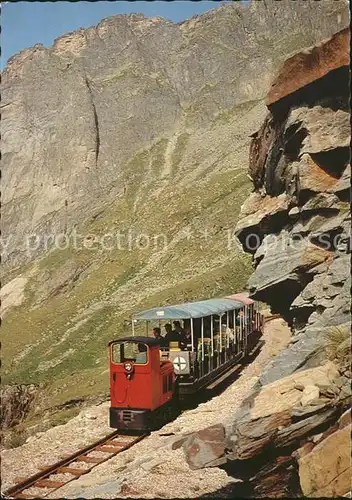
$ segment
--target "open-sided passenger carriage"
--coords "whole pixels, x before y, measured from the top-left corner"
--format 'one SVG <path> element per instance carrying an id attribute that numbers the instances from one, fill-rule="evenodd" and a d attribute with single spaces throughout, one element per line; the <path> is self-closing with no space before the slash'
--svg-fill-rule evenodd
<path id="1" fill-rule="evenodd" d="M 110 389 L 111 395 L 110 426 L 115 428 L 138 429 L 143 430 L 153 428 L 153 414 L 170 401 L 175 395 L 180 398 L 210 385 L 214 386 L 218 380 L 222 380 L 258 342 L 263 328 L 263 318 L 258 309 L 258 305 L 243 294 L 238 294 L 227 297 L 150 309 L 134 315 L 132 319 L 132 337 L 127 337 L 110 342 Z M 173 341 L 166 347 L 160 347 L 159 341 L 149 336 L 150 326 L 160 326 L 170 321 L 179 321 L 184 329 L 190 329 L 189 345 Z M 146 336 L 135 336 L 135 330 L 139 322 L 145 322 Z"/>

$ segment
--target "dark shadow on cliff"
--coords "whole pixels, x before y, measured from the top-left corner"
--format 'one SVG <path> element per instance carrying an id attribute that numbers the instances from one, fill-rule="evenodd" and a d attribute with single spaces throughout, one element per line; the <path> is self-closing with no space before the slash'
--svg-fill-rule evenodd
<path id="1" fill-rule="evenodd" d="M 240 460 L 228 460 L 224 465 L 220 466 L 229 476 L 237 481 L 234 483 L 210 493 L 197 497 L 198 498 L 291 498 L 298 498 L 303 496 L 300 484 L 297 460 L 295 456 L 297 449 L 313 435 L 324 433 L 330 434 L 336 430 L 336 425 L 331 426 L 336 420 L 337 413 L 333 413 L 325 421 L 304 435 L 303 441 L 295 439 L 287 447 L 278 447 L 273 439 L 265 448 L 262 452 L 252 458 Z M 348 405 L 344 405 L 338 411 L 338 415 L 341 415 Z"/>

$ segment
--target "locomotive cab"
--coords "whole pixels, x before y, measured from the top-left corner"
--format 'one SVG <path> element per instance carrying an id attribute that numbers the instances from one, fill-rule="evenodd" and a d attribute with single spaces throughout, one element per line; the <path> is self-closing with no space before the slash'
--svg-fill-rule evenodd
<path id="1" fill-rule="evenodd" d="M 109 343 L 110 365 L 110 396 L 111 400 L 110 415 L 110 427 L 119 429 L 148 430 L 156 427 L 158 409 L 171 401 L 175 387 L 175 376 L 172 363 L 168 360 L 161 360 L 159 341 L 148 337 L 126 337 Z"/>

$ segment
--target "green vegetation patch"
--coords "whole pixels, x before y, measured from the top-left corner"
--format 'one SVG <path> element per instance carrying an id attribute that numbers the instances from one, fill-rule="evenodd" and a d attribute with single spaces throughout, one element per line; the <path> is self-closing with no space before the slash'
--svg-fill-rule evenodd
<path id="1" fill-rule="evenodd" d="M 257 99 L 259 100 L 246 101 L 242 103 L 236 104 L 230 108 L 222 111 L 217 115 L 214 121 L 213 126 L 215 126 L 218 121 L 225 123 L 229 122 L 236 116 L 239 120 L 250 111 L 258 105 L 261 101 L 261 99 Z"/>
<path id="2" fill-rule="evenodd" d="M 153 178 L 158 179 L 160 175 L 165 162 L 165 154 L 168 142 L 168 139 L 163 138 L 156 143 L 151 149 L 150 152 L 152 164 L 152 168 Z"/>
<path id="3" fill-rule="evenodd" d="M 250 183 L 244 170 L 235 167 L 230 171 L 207 171 L 199 180 L 178 186 L 169 183 L 159 195 L 154 197 L 155 182 L 163 168 L 168 140 L 162 137 L 153 146 L 138 153 L 122 169 L 121 175 L 126 185 L 126 194 L 99 208 L 99 217 L 93 217 L 79 228 L 80 234 L 101 236 L 107 232 L 126 231 L 132 227 L 136 234 L 145 233 L 151 238 L 165 235 L 168 245 L 163 247 L 162 240 L 146 249 L 131 248 L 104 250 L 98 247 L 92 250 L 84 249 L 52 250 L 38 264 L 38 272 L 30 278 L 26 292 L 26 302 L 8 313 L 3 324 L 3 383 L 44 383 L 37 412 L 29 418 L 33 423 L 44 410 L 55 415 L 52 420 L 62 421 L 69 414 L 64 405 L 79 398 L 97 400 L 107 394 L 109 385 L 107 345 L 110 340 L 131 333 L 125 322 L 134 312 L 153 306 L 224 295 L 244 289 L 251 270 L 250 257 L 227 245 L 227 231 L 234 229 L 241 205 L 250 191 Z M 71 265 L 84 266 L 84 274 L 67 291 L 45 298 L 38 307 L 36 293 L 42 282 L 44 274 L 52 280 Z M 178 137 L 172 157 L 173 169 L 177 168 L 184 157 L 190 137 L 185 131 Z M 136 212 L 132 210 L 137 196 L 140 204 Z M 188 240 L 183 230 L 192 230 L 192 237 Z M 202 231 L 209 232 L 209 240 L 204 239 Z"/>
<path id="4" fill-rule="evenodd" d="M 172 166 L 172 170 L 174 173 L 177 169 L 181 161 L 190 138 L 190 134 L 189 134 L 185 132 L 178 136 L 176 144 L 171 156 Z"/>

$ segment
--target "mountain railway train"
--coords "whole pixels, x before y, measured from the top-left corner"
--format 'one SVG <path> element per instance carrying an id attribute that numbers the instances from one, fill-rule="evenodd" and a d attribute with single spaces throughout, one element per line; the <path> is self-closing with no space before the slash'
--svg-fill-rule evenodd
<path id="1" fill-rule="evenodd" d="M 109 342 L 110 374 L 110 427 L 122 430 L 153 430 L 162 410 L 173 401 L 184 398 L 204 388 L 213 388 L 231 373 L 241 360 L 257 346 L 263 331 L 264 320 L 259 311 L 258 304 L 242 293 L 221 298 L 213 299 L 149 309 L 132 316 L 132 335 Z M 172 325 L 166 321 L 173 321 L 176 330 L 170 331 L 165 338 L 160 335 L 162 323 L 168 331 Z M 146 335 L 136 335 L 136 327 L 141 321 L 145 322 Z M 149 336 L 150 322 L 157 322 L 158 326 L 152 329 L 158 337 Z"/>

